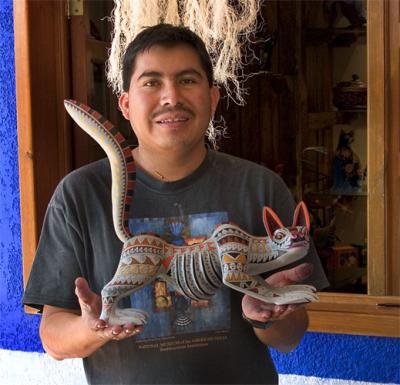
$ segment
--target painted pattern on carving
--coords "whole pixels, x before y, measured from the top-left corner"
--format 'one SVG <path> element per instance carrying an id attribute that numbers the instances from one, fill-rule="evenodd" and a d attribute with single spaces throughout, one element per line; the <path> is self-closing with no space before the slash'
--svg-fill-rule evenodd
<path id="1" fill-rule="evenodd" d="M 225 212 L 199 213 L 186 215 L 182 209 L 175 217 L 150 218 L 129 218 L 130 231 L 136 235 L 157 229 L 157 233 L 166 241 L 176 247 L 165 253 L 168 255 L 173 254 L 177 246 L 193 246 L 197 243 L 203 253 L 198 255 L 198 248 L 194 249 L 194 258 L 184 259 L 188 266 L 192 265 L 196 273 L 192 276 L 187 278 L 188 283 L 196 296 L 202 297 L 206 293 L 205 298 L 199 299 L 191 299 L 183 296 L 173 281 L 168 283 L 164 277 L 159 276 L 149 285 L 131 294 L 128 299 L 120 302 L 124 308 L 137 307 L 146 311 L 149 315 L 148 322 L 145 328 L 135 339 L 140 342 L 150 339 L 169 338 L 179 335 L 191 335 L 204 332 L 211 333 L 218 331 L 231 330 L 231 294 L 229 289 L 222 284 L 222 279 L 213 271 L 211 257 L 218 265 L 218 270 L 221 275 L 221 270 L 217 251 L 212 243 L 208 245 L 203 245 L 203 241 L 209 238 L 219 223 L 227 222 L 229 215 Z M 169 277 L 176 267 L 174 263 L 175 259 L 165 261 L 165 268 L 171 263 L 168 273 Z M 207 276 L 214 273 L 214 284 Z M 192 278 L 196 281 L 198 287 L 192 287 Z M 180 230 L 174 231 L 170 228 L 173 226 Z M 204 266 L 207 260 L 207 269 Z"/>

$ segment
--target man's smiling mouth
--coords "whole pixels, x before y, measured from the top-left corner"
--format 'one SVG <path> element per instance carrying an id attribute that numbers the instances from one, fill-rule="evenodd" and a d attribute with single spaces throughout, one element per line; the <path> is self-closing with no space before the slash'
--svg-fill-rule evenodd
<path id="1" fill-rule="evenodd" d="M 193 111 L 185 106 L 181 105 L 174 106 L 176 107 L 166 106 L 161 108 L 153 113 L 150 117 L 158 124 L 176 124 L 183 123 L 194 117 L 195 115 Z"/>
<path id="2" fill-rule="evenodd" d="M 171 118 L 167 119 L 157 120 L 157 123 L 165 124 L 172 123 L 176 123 L 185 122 L 189 119 L 187 118 L 185 118 L 181 117 L 183 118 Z"/>

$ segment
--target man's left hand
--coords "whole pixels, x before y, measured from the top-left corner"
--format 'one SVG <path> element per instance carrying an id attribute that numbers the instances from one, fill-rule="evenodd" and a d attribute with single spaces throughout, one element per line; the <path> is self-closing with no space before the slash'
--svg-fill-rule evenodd
<path id="1" fill-rule="evenodd" d="M 281 320 L 286 317 L 291 313 L 304 306 L 304 304 L 299 304 L 281 305 L 269 304 L 254 298 L 248 295 L 245 295 L 242 300 L 242 309 L 245 316 L 250 319 L 262 322 Z M 267 278 L 266 281 L 269 285 L 276 287 L 281 287 L 298 283 L 303 281 L 313 273 L 313 265 L 309 263 L 304 263 L 291 269 L 281 271 L 274 274 Z"/>

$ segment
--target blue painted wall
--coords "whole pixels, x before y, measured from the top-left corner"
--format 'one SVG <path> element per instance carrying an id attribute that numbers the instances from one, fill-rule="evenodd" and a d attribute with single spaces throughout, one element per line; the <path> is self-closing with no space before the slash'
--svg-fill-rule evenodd
<path id="1" fill-rule="evenodd" d="M 23 288 L 22 277 L 19 195 L 15 92 L 15 80 L 13 30 L 12 0 L 0 0 L 0 283 L 0 349 L 39 352 L 43 351 L 38 335 L 39 316 L 25 315 L 20 302 Z M 307 333 L 302 343 L 296 351 L 286 355 L 275 352 L 271 352 L 280 373 L 376 382 L 400 384 L 400 371 L 399 367 L 400 347 L 398 339 L 312 333 Z"/>
<path id="2" fill-rule="evenodd" d="M 0 0 L 0 326 L 0 348 L 4 349 L 28 351 L 43 351 L 37 335 L 39 316 L 25 316 L 20 301 L 23 289 L 20 226 L 18 156 L 16 121 L 15 80 L 14 53 L 12 0 Z"/>
<path id="3" fill-rule="evenodd" d="M 272 350 L 272 355 L 279 373 L 342 379 L 384 383 L 393 383 L 400 384 L 400 339 L 390 338 L 318 333 L 307 333 L 298 348 L 293 352 L 286 355 Z"/>

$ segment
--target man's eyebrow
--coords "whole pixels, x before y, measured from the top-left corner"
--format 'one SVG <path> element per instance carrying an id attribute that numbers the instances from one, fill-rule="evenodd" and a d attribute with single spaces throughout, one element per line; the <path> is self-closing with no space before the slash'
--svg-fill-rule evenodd
<path id="1" fill-rule="evenodd" d="M 154 77 L 158 78 L 162 77 L 162 73 L 161 73 L 157 71 L 145 71 L 136 79 L 139 80 L 146 77 Z"/>
<path id="2" fill-rule="evenodd" d="M 200 72 L 195 69 L 189 68 L 191 69 L 186 69 L 177 73 L 176 75 L 177 77 L 179 76 L 194 75 L 200 78 L 204 77 L 203 76 Z"/>
<path id="3" fill-rule="evenodd" d="M 185 69 L 176 73 L 174 76 L 177 77 L 189 75 L 194 75 L 200 78 L 204 77 L 203 76 L 198 70 L 191 68 L 187 69 Z M 151 77 L 156 78 L 160 78 L 164 75 L 160 72 L 156 71 L 145 71 L 136 79 L 139 80 L 145 78 Z"/>

